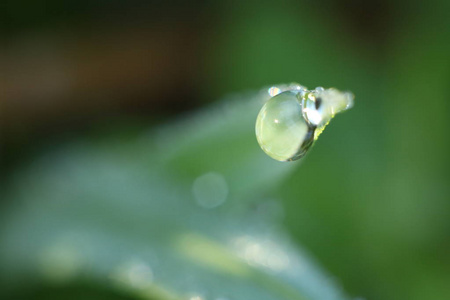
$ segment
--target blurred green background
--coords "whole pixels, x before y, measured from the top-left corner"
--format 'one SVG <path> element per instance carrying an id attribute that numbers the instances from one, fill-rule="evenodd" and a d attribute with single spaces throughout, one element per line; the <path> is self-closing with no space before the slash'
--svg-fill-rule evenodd
<path id="1" fill-rule="evenodd" d="M 279 292 L 279 299 L 298 299 L 287 286 L 302 290 L 304 299 L 341 299 L 338 292 L 325 293 L 329 287 L 353 299 L 450 299 L 450 231 L 449 120 L 445 115 L 450 109 L 450 2 L 444 0 L 414 1 L 373 1 L 339 0 L 297 1 L 6 1 L 0 5 L 0 54 L 1 206 L 0 251 L 2 289 L 7 299 L 126 299 L 138 296 L 111 288 L 107 281 L 108 267 L 128 257 L 142 257 L 143 261 L 157 262 L 150 273 L 145 264 L 137 263 L 138 285 L 148 276 L 170 288 L 152 290 L 150 299 L 172 299 L 169 292 L 213 290 L 189 299 L 263 299 L 265 288 Z M 294 82 L 313 88 L 320 85 L 354 92 L 356 106 L 332 121 L 309 154 L 298 163 L 284 164 L 272 161 L 259 150 L 254 134 L 254 121 L 261 104 L 259 90 L 271 84 Z M 254 236 L 252 231 L 263 232 L 265 242 L 280 239 L 291 263 L 304 251 L 329 274 L 296 283 L 295 271 L 273 275 L 287 285 L 272 282 L 265 271 L 247 271 L 251 257 L 239 268 L 234 258 L 207 256 L 234 235 Z M 180 251 L 204 262 L 207 271 L 180 259 L 169 236 L 177 236 L 181 227 L 186 230 L 187 245 L 181 238 Z M 194 206 L 196 182 L 214 202 Z M 54 238 L 63 236 L 71 242 L 63 247 L 65 252 L 54 246 Z M 218 243 L 210 244 L 190 231 L 200 232 Z M 94 253 L 89 263 L 82 264 L 84 253 Z M 213 276 L 208 276 L 208 268 L 224 271 Z M 232 278 L 246 273 L 251 282 Z M 88 247 L 78 254 L 79 243 Z M 79 265 L 87 266 L 78 277 Z M 314 268 L 304 276 L 317 272 Z"/>

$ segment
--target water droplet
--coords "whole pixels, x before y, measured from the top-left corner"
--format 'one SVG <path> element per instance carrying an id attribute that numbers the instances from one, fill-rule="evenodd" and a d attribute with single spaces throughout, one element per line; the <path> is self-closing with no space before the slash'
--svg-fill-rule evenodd
<path id="1" fill-rule="evenodd" d="M 315 127 L 310 125 L 303 117 L 301 103 L 297 97 L 298 93 L 291 91 L 285 91 L 271 98 L 262 108 L 258 116 L 256 124 L 256 133 L 258 141 L 262 149 L 270 156 L 276 160 L 283 161 L 295 160 L 303 156 L 313 143 Z"/>
<path id="2" fill-rule="evenodd" d="M 124 263 L 118 266 L 114 271 L 111 277 L 118 282 L 127 286 L 138 289 L 143 289 L 151 285 L 153 280 L 153 273 L 151 269 L 147 264 L 140 260 L 132 260 Z"/>
<path id="3" fill-rule="evenodd" d="M 288 90 L 278 89 L 279 93 L 270 93 L 276 88 L 272 87 L 269 93 L 275 95 L 264 104 L 258 115 L 256 123 L 256 134 L 258 142 L 264 152 L 274 159 L 281 161 L 291 161 L 299 159 L 306 154 L 325 127 L 336 113 L 343 111 L 349 108 L 353 105 L 353 95 L 350 93 L 344 93 L 334 89 L 324 89 L 319 87 L 311 91 L 301 88 Z"/>
<path id="4" fill-rule="evenodd" d="M 237 255 L 241 257 L 250 265 L 264 267 L 277 272 L 284 270 L 289 266 L 290 261 L 288 256 L 277 243 L 269 239 L 257 239 L 253 237 L 244 235 L 236 238 L 232 243 L 237 252 Z"/>
<path id="5" fill-rule="evenodd" d="M 193 186 L 193 193 L 195 197 L 196 202 L 201 206 L 205 208 L 213 208 L 218 206 L 225 202 L 228 195 L 228 185 L 225 179 L 220 173 L 211 172 L 200 176 L 194 181 Z"/>

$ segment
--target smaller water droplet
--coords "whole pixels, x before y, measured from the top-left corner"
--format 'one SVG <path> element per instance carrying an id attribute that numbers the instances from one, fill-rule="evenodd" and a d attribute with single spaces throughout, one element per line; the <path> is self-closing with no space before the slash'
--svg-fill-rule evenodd
<path id="1" fill-rule="evenodd" d="M 112 278 L 116 281 L 129 287 L 139 289 L 143 289 L 151 285 L 153 281 L 153 274 L 152 270 L 149 265 L 142 261 L 138 259 L 133 259 L 122 264 L 117 267 L 112 274 Z"/>
<path id="2" fill-rule="evenodd" d="M 257 239 L 253 237 L 244 235 L 236 238 L 232 243 L 237 252 L 237 255 L 243 258 L 249 265 L 263 267 L 278 272 L 283 270 L 289 266 L 290 261 L 288 256 L 277 243 L 268 239 Z"/>
<path id="3" fill-rule="evenodd" d="M 204 208 L 213 208 L 218 206 L 222 204 L 226 201 L 228 194 L 228 185 L 225 179 L 221 174 L 215 172 L 211 172 L 200 176 L 194 181 L 192 190 L 197 203 Z"/>

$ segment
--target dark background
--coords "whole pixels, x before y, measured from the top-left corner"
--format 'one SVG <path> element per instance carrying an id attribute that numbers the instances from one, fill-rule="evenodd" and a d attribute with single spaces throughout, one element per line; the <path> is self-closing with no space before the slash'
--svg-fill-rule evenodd
<path id="1" fill-rule="evenodd" d="M 442 0 L 416 1 L 358 0 L 282 1 L 6 1 L 0 3 L 0 82 L 1 178 L 3 187 L 8 187 L 17 169 L 26 168 L 36 156 L 77 138 L 120 137 L 130 138 L 149 128 L 183 116 L 227 95 L 278 83 L 298 82 L 310 88 L 320 86 L 351 90 L 355 95 L 355 107 L 333 122 L 301 165 L 280 186 L 278 194 L 286 212 L 283 223 L 297 242 L 309 250 L 349 295 L 373 299 L 448 299 L 450 295 L 450 199 L 449 164 L 450 142 L 448 113 L 450 109 L 450 2 Z M 2 201 L 4 206 L 15 200 L 9 198 Z"/>

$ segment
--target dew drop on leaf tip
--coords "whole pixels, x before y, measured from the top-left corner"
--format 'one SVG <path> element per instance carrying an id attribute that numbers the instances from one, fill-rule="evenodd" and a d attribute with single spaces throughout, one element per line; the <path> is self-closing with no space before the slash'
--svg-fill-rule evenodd
<path id="1" fill-rule="evenodd" d="M 353 106 L 353 94 L 349 92 L 342 92 L 333 88 L 326 89 L 319 87 L 313 90 L 308 90 L 307 88 L 297 84 L 274 86 L 268 89 L 268 92 L 271 97 L 262 107 L 257 117 L 255 130 L 258 143 L 264 152 L 275 160 L 282 161 L 292 161 L 300 159 L 305 155 L 334 116 L 338 113 L 347 110 Z"/>

